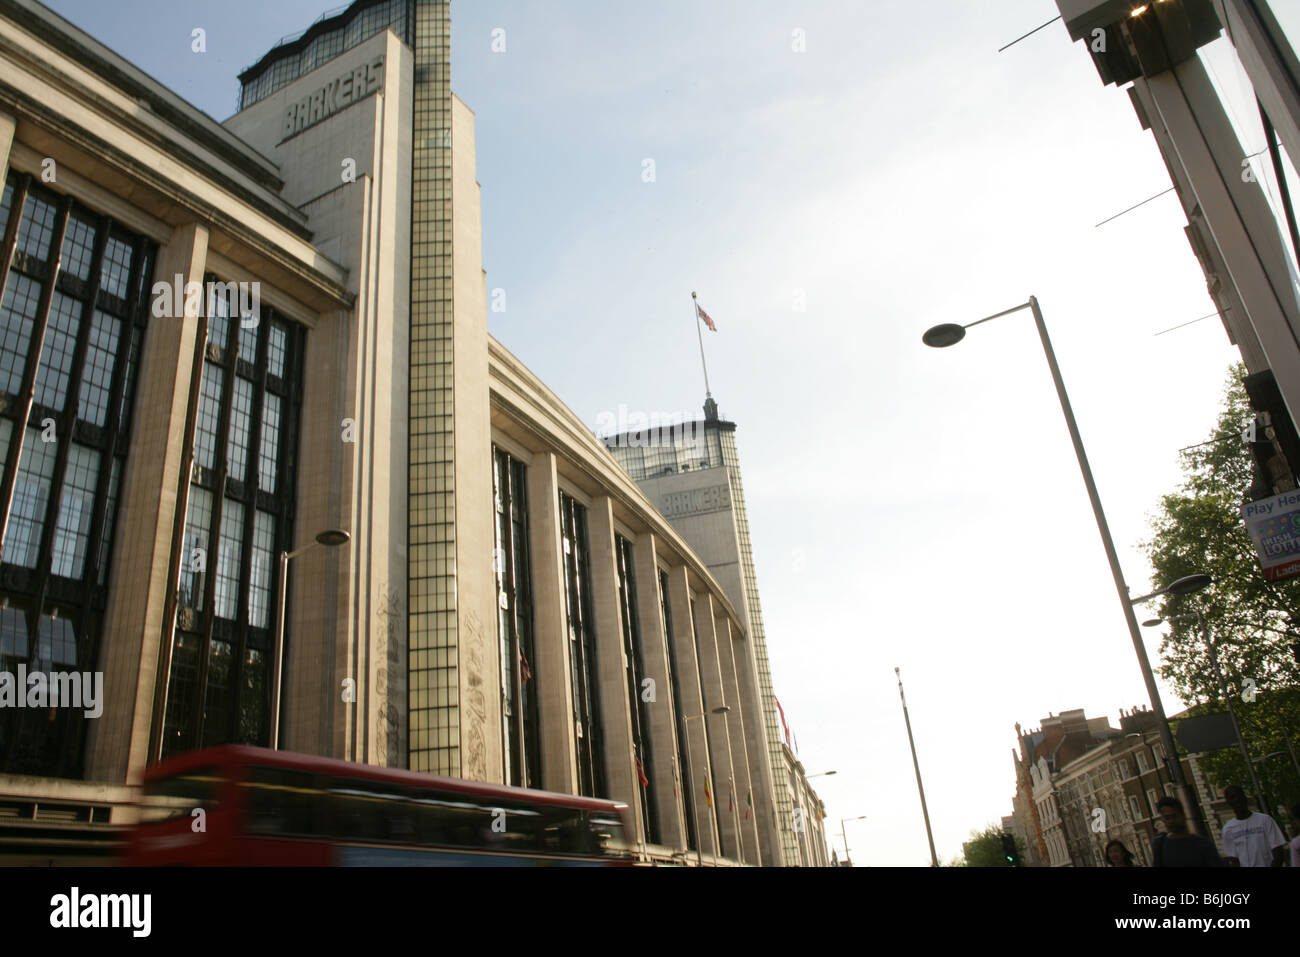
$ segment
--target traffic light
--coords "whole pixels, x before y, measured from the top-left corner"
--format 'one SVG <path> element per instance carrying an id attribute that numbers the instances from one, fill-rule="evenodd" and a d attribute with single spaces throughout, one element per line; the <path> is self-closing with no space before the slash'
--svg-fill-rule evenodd
<path id="1" fill-rule="evenodd" d="M 1001 835 L 1001 841 L 1004 858 L 1008 866 L 1018 866 L 1018 858 L 1016 850 L 1015 839 L 1013 835 L 1003 832 Z"/>

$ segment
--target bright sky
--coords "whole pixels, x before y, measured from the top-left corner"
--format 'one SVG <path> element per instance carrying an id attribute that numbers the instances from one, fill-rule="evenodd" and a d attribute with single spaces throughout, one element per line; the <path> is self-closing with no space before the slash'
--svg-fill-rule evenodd
<path id="1" fill-rule="evenodd" d="M 489 314 L 490 329 L 593 428 L 602 411 L 698 412 L 704 396 L 690 295 L 694 289 L 720 330 L 706 335 L 712 391 L 737 431 L 774 682 L 809 773 L 837 770 L 819 781 L 836 847 L 843 817 L 856 864 L 928 865 L 929 857 L 893 669 L 901 666 L 940 861 L 958 856 L 968 833 L 1012 811 L 1014 722 L 1033 728 L 1047 713 L 1081 707 L 1118 725 L 1118 709 L 1146 702 L 1143 682 L 1032 319 L 1027 311 L 981 326 L 949 351 L 924 348 L 920 333 L 937 322 L 966 322 L 1039 297 L 1131 591 L 1150 590 L 1141 542 L 1159 497 L 1179 483 L 1177 451 L 1211 432 L 1233 348 L 1216 318 L 1155 338 L 1154 333 L 1213 312 L 1173 193 L 1097 229 L 1094 224 L 1171 186 L 1152 136 L 1141 129 L 1124 92 L 1102 85 L 1085 51 L 1057 22 L 999 55 L 996 49 L 1058 14 L 1051 0 L 867 2 L 859 0 L 663 0 L 657 3 L 454 1 L 452 87 L 475 112 L 488 288 L 506 290 L 506 312 Z M 321 14 L 329 1 L 48 0 L 52 8 L 219 120 L 234 111 L 238 71 Z M 1230 54 L 1211 61 L 1245 128 L 1247 153 L 1264 146 Z M 1292 38 L 1300 37 L 1300 8 L 1272 4 Z M 207 53 L 190 52 L 193 28 L 207 29 Z M 505 52 L 492 52 L 495 29 L 504 30 Z M 1170 714 L 1184 705 L 1165 687 Z"/>

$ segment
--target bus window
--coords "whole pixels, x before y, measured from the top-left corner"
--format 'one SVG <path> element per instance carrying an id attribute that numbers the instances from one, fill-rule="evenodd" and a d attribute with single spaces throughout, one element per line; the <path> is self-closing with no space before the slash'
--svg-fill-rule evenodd
<path id="1" fill-rule="evenodd" d="M 307 772 L 258 766 L 247 768 L 247 779 L 241 783 L 246 806 L 247 831 L 251 834 L 266 835 L 313 836 L 320 833 L 316 810 L 321 793 L 312 774 Z"/>
<path id="2" fill-rule="evenodd" d="M 227 781 L 216 767 L 205 767 L 164 778 L 147 781 L 144 785 L 142 823 L 150 823 L 191 815 L 194 810 L 200 808 L 209 813 L 219 806 L 221 788 Z"/>

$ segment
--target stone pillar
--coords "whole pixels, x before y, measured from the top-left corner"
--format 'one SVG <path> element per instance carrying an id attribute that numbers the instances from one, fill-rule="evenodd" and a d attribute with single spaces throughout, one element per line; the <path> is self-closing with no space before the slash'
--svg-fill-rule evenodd
<path id="1" fill-rule="evenodd" d="M 715 620 L 715 631 L 718 636 L 718 646 L 724 691 L 731 710 L 725 717 L 725 721 L 732 755 L 735 780 L 736 821 L 740 830 L 745 862 L 759 867 L 762 862 L 757 829 L 757 817 L 751 808 L 747 816 L 746 796 L 754 790 L 747 753 L 747 730 L 754 731 L 752 724 L 747 728 L 746 714 L 739 685 L 734 649 L 739 643 L 739 635 L 733 636 L 729 620 L 723 612 Z M 721 606 L 713 604 L 714 613 L 722 612 Z"/>
<path id="2" fill-rule="evenodd" d="M 649 703 L 650 727 L 646 730 L 651 744 L 652 766 L 646 770 L 651 782 L 650 790 L 656 803 L 661 844 L 682 850 L 686 848 L 687 831 L 683 815 L 683 803 L 679 796 L 682 786 L 675 771 L 678 743 L 670 667 L 660 595 L 656 536 L 647 532 L 639 536 L 633 550 L 640 637 L 645 676 L 654 680 L 655 698 Z"/>
<path id="3" fill-rule="evenodd" d="M 716 854 L 718 846 L 713 811 L 707 806 L 704 785 L 712 774 L 704 723 L 708 717 L 691 717 L 705 712 L 705 703 L 701 695 L 700 666 L 697 657 L 692 625 L 691 598 L 687 568 L 679 566 L 669 570 L 669 600 L 673 615 L 675 653 L 678 665 L 678 677 L 682 695 L 682 711 L 686 716 L 684 732 L 691 791 L 687 813 L 692 814 L 696 824 L 697 839 L 702 853 Z"/>
<path id="4" fill-rule="evenodd" d="M 556 456 L 548 451 L 534 454 L 527 468 L 528 525 L 534 621 L 534 669 L 538 692 L 542 787 L 553 792 L 572 794 L 578 793 L 578 781 L 571 667 L 568 653 L 567 612 Z"/>
<path id="5" fill-rule="evenodd" d="M 180 295 L 182 315 L 174 316 L 175 293 L 168 295 L 167 316 L 160 318 L 151 313 L 138 368 L 129 451 L 122 483 L 112 556 L 113 586 L 105 613 L 100 660 L 105 679 L 103 715 L 88 730 L 86 774 L 92 780 L 126 783 L 128 772 L 142 770 L 147 763 L 155 706 L 168 681 L 167 667 L 173 624 L 163 620 L 168 591 L 178 585 L 171 577 L 171 550 L 179 508 L 178 491 L 187 484 L 190 463 L 182 460 L 201 298 Z M 193 222 L 177 227 L 158 255 L 154 274 L 169 285 L 203 281 L 208 247 L 208 229 Z"/>
<path id="6" fill-rule="evenodd" d="M 636 839 L 638 843 L 646 839 L 641 821 L 641 790 L 636 772 L 630 709 L 633 705 L 629 698 L 625 669 L 626 665 L 618 590 L 617 562 L 612 499 L 603 495 L 593 501 L 588 513 L 591 583 L 604 757 L 609 798 L 627 803 L 636 824 Z"/>
<path id="7" fill-rule="evenodd" d="M 696 622 L 699 638 L 699 657 L 706 708 L 728 705 L 733 711 L 724 715 L 712 715 L 702 719 L 710 722 L 708 736 L 714 773 L 712 782 L 721 833 L 722 855 L 738 861 L 743 859 L 743 851 L 740 846 L 734 810 L 728 811 L 728 801 L 733 789 L 735 772 L 727 722 L 739 708 L 739 702 L 728 699 L 723 681 L 719 649 L 720 641 L 730 641 L 726 635 L 719 639 L 714 620 L 720 615 L 711 594 L 705 591 L 696 602 Z"/>
<path id="8" fill-rule="evenodd" d="M 8 113 L 0 112 L 0 176 L 6 176 L 9 166 L 9 160 L 16 130 L 17 119 Z"/>

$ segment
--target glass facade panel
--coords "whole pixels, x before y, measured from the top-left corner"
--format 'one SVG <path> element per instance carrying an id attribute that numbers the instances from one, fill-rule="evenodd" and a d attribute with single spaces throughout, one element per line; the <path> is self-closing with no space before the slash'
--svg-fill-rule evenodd
<path id="1" fill-rule="evenodd" d="M 192 608 L 198 611 L 203 611 L 204 589 L 207 563 L 211 554 L 209 532 L 212 520 L 212 493 L 205 489 L 195 486 L 189 490 L 189 504 L 181 560 L 179 603 L 182 607 Z"/>
<path id="2" fill-rule="evenodd" d="M 203 365 L 203 377 L 200 390 L 197 424 L 195 439 L 195 460 L 202 468 L 215 469 L 216 439 L 219 426 L 224 380 L 224 370 L 213 363 L 208 362 Z"/>
<path id="3" fill-rule="evenodd" d="M 236 377 L 234 381 L 235 385 L 231 408 L 231 415 L 227 451 L 227 465 L 229 477 L 237 481 L 244 481 L 248 454 L 250 421 L 254 388 L 252 383 L 241 377 Z"/>
<path id="4" fill-rule="evenodd" d="M 219 618 L 235 619 L 238 614 L 240 564 L 244 529 L 244 506 L 228 499 L 223 504 L 223 508 L 215 584 L 214 611 Z"/>
<path id="5" fill-rule="evenodd" d="M 145 240 L 118 229 L 111 237 L 105 220 L 30 176 L 10 170 L 0 205 L 0 229 L 20 214 L 15 251 L 0 302 L 0 387 L 19 399 L 0 403 L 0 460 L 11 472 L 12 500 L 4 520 L 3 575 L 0 609 L 21 609 L 6 619 L 12 632 L 5 644 L 30 667 L 93 671 L 101 661 L 98 647 L 123 461 L 114 451 L 129 447 L 126 416 L 133 392 L 135 365 L 117 365 L 129 330 L 131 351 L 138 358 L 150 303 L 138 293 L 151 278 L 155 250 Z M 60 708 L 43 712 L 0 710 L 0 772 L 65 777 L 81 777 L 86 723 L 82 709 Z M 33 377 L 30 403 L 21 396 L 25 371 Z M 59 242 L 60 269 L 50 269 Z"/>
<path id="6" fill-rule="evenodd" d="M 643 831 L 650 843 L 659 843 L 658 818 L 653 795 L 648 786 L 650 773 L 653 766 L 650 736 L 650 719 L 648 703 L 642 700 L 642 682 L 645 677 L 644 657 L 642 652 L 637 609 L 632 544 L 620 535 L 615 535 L 615 544 L 621 624 L 623 634 L 625 679 L 628 685 L 631 728 L 638 782 L 641 786 L 640 803 Z"/>
<path id="7" fill-rule="evenodd" d="M 270 602 L 274 537 L 274 516 L 265 512 L 257 511 L 255 517 L 250 586 L 250 597 L 249 620 L 254 627 L 267 628 L 270 623 Z"/>
<path id="8" fill-rule="evenodd" d="M 599 797 L 607 794 L 601 737 L 598 677 L 594 648 L 595 644 L 590 598 L 591 582 L 587 530 L 586 509 L 565 493 L 560 493 L 561 526 L 565 575 L 566 611 L 575 726 L 578 754 L 579 794 Z"/>

